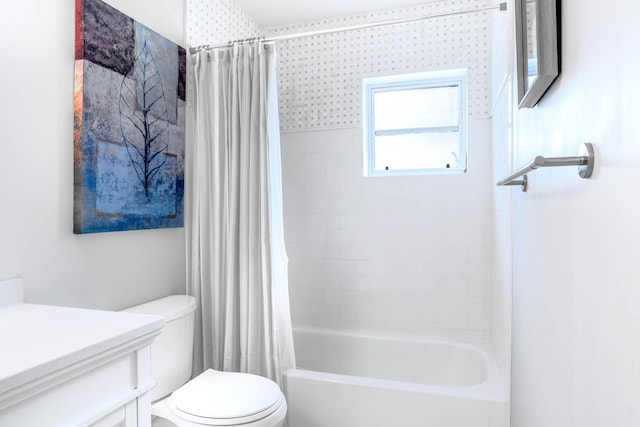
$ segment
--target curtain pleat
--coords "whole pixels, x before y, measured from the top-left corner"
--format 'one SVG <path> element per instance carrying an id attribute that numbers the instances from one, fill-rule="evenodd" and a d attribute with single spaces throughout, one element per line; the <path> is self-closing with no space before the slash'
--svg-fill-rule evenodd
<path id="1" fill-rule="evenodd" d="M 249 44 L 234 44 L 228 48 L 197 52 L 194 57 L 193 69 L 194 91 L 191 155 L 186 156 L 192 169 L 187 176 L 194 182 L 187 186 L 188 196 L 187 222 L 188 292 L 199 300 L 198 323 L 194 361 L 194 374 L 208 368 L 227 371 L 244 372 L 266 376 L 281 384 L 281 371 L 295 367 L 287 281 L 287 258 L 284 246 L 281 167 L 274 46 L 257 42 Z"/>

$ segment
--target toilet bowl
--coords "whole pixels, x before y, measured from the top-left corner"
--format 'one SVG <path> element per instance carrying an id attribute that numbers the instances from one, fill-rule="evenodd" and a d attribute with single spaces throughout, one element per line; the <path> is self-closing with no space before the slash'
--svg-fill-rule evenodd
<path id="1" fill-rule="evenodd" d="M 285 397 L 276 383 L 264 377 L 245 373 L 223 372 L 210 369 L 190 380 L 192 363 L 195 301 L 193 297 L 182 295 L 174 295 L 130 308 L 123 311 L 136 313 L 160 315 L 165 317 L 166 323 L 162 332 L 151 345 L 151 375 L 158 382 L 151 393 L 152 403 L 151 412 L 154 418 L 153 426 L 168 426 L 165 420 L 180 427 L 225 426 L 260 427 L 280 427 L 284 424 L 287 408 Z"/>

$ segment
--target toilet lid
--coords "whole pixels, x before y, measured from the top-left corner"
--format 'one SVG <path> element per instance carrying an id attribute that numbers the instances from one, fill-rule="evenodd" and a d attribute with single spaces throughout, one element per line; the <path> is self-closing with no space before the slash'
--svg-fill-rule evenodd
<path id="1" fill-rule="evenodd" d="M 209 369 L 174 392 L 171 398 L 173 406 L 177 415 L 193 421 L 211 425 L 222 425 L 244 423 L 263 418 L 275 411 L 282 403 L 283 396 L 277 384 L 266 378 L 255 375 L 240 373 L 222 372 Z"/>

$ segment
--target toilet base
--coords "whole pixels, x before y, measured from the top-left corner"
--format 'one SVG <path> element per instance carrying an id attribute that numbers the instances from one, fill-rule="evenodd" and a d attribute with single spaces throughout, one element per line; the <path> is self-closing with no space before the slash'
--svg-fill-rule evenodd
<path id="1" fill-rule="evenodd" d="M 171 408 L 171 395 L 153 403 L 151 407 L 151 415 L 160 418 L 153 421 L 153 427 L 168 427 L 172 426 L 164 421 L 167 421 L 178 427 L 202 427 L 206 424 L 195 423 L 179 417 L 175 414 Z M 243 427 L 282 427 L 286 418 L 287 408 L 286 402 L 283 398 L 283 404 L 275 411 L 266 417 L 249 423 L 239 424 Z M 233 423 L 229 426 L 233 427 Z"/>

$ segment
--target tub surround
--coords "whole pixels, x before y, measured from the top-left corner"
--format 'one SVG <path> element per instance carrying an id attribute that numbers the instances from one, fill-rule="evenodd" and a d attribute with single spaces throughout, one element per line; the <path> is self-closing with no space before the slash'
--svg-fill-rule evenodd
<path id="1" fill-rule="evenodd" d="M 294 326 L 356 331 L 370 330 L 478 342 L 489 342 L 494 312 L 492 296 L 494 261 L 491 242 L 493 216 L 491 163 L 490 80 L 490 31 L 493 20 L 502 15 L 498 12 L 397 27 L 366 31 L 377 40 L 396 40 L 379 46 L 359 32 L 278 43 L 281 128 L 288 131 L 281 134 L 286 245 L 288 254 L 291 307 Z M 361 77 L 425 71 L 425 65 L 432 69 L 470 67 L 470 109 L 473 113 L 469 125 L 469 172 L 455 176 L 368 178 L 362 177 L 362 141 L 360 117 Z M 224 43 L 231 39 L 252 37 L 263 29 L 231 0 L 192 0 L 187 6 L 187 35 L 190 45 Z M 355 24 L 362 21 L 414 14 L 452 5 L 438 2 L 397 10 L 346 17 L 264 30 L 268 36 Z M 453 55 L 452 46 L 461 47 L 468 55 Z M 446 27 L 450 38 L 435 39 Z M 423 43 L 425 34 L 434 36 L 427 37 L 429 49 Z M 469 38 L 470 28 L 479 30 Z M 473 4 L 465 0 L 459 6 Z M 297 108 L 297 101 L 307 106 Z"/>
<path id="2" fill-rule="evenodd" d="M 0 373 L 0 425 L 48 425 L 52 426 L 83 425 L 101 422 L 111 425 L 123 422 L 126 426 L 149 426 L 151 420 L 149 391 L 155 383 L 150 377 L 149 362 L 149 345 L 165 324 L 161 317 L 22 303 L 22 279 L 7 281 L 0 281 Z"/>
<path id="3" fill-rule="evenodd" d="M 285 234 L 290 270 L 291 309 L 294 326 L 346 331 L 367 331 L 488 343 L 490 336 L 492 267 L 490 190 L 492 184 L 489 168 L 478 166 L 490 164 L 491 127 L 489 119 L 469 120 L 469 157 L 473 161 L 467 174 L 363 178 L 362 173 L 362 142 L 360 129 L 292 132 L 282 134 Z"/>

